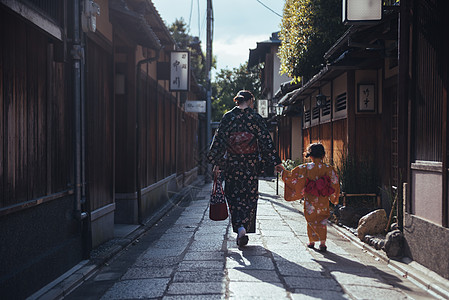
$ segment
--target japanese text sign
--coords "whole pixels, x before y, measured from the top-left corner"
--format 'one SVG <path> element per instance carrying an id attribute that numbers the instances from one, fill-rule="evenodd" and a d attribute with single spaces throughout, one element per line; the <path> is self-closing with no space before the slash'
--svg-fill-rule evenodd
<path id="1" fill-rule="evenodd" d="M 190 74 L 189 65 L 189 51 L 172 51 L 170 57 L 170 91 L 189 91 L 189 72 Z"/>

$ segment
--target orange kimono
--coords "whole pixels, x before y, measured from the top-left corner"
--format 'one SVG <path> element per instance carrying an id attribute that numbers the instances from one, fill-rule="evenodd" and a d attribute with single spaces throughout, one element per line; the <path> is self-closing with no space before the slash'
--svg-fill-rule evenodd
<path id="1" fill-rule="evenodd" d="M 296 200 L 304 198 L 304 214 L 307 221 L 307 232 L 310 242 L 321 241 L 325 241 L 327 233 L 327 220 L 330 215 L 329 206 L 329 200 L 334 204 L 338 204 L 340 191 L 339 179 L 333 167 L 323 163 L 320 159 L 314 159 L 313 162 L 300 165 L 291 171 L 283 171 L 282 178 L 285 184 L 284 193 L 284 198 L 288 201 Z"/>

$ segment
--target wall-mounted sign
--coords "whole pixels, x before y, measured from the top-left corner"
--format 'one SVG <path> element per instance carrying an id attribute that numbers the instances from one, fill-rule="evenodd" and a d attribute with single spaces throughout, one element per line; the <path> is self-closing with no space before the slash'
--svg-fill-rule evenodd
<path id="1" fill-rule="evenodd" d="M 382 0 L 342 0 L 342 19 L 343 23 L 348 24 L 356 24 L 376 22 L 382 20 Z"/>
<path id="2" fill-rule="evenodd" d="M 190 60 L 189 61 L 190 56 L 188 51 L 172 51 L 170 57 L 170 85 L 169 87 L 170 91 L 189 91 L 189 80 L 190 68 L 189 64 Z"/>
<path id="3" fill-rule="evenodd" d="M 258 113 L 264 118 L 268 118 L 268 100 L 264 99 L 260 99 L 262 100 L 258 100 L 257 107 Z"/>
<path id="4" fill-rule="evenodd" d="M 186 112 L 205 113 L 206 111 L 206 101 L 191 101 L 187 100 L 185 103 L 185 110 Z"/>
<path id="5" fill-rule="evenodd" d="M 373 84 L 359 84 L 358 87 L 358 111 L 361 112 L 375 112 L 375 85 Z"/>

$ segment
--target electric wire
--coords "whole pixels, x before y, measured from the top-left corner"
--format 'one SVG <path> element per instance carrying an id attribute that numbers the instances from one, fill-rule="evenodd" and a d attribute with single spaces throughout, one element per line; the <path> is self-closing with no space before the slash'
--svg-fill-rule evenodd
<path id="1" fill-rule="evenodd" d="M 191 3 L 190 12 L 188 26 L 189 32 L 190 30 L 191 21 L 193 9 L 193 0 L 191 0 Z"/>
<path id="2" fill-rule="evenodd" d="M 278 16 L 282 18 L 282 14 L 281 16 L 280 14 L 276 12 L 272 9 L 259 0 L 256 0 L 256 1 L 272 12 Z"/>
<path id="3" fill-rule="evenodd" d="M 198 21 L 198 35 L 200 38 L 201 34 L 201 30 L 200 15 L 200 9 L 199 0 L 197 0 L 197 5 Z"/>

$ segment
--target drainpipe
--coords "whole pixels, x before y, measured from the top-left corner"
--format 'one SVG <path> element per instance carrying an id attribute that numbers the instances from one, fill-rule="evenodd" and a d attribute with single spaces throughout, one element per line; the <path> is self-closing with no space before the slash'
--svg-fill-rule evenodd
<path id="1" fill-rule="evenodd" d="M 75 192 L 75 217 L 80 220 L 87 217 L 87 213 L 81 211 L 82 184 L 81 179 L 81 163 L 82 165 L 81 157 L 81 67 L 82 59 L 84 56 L 84 50 L 81 44 L 80 33 L 80 7 L 79 0 L 74 0 L 73 4 L 73 43 L 71 52 L 73 67 L 73 96 L 74 100 L 75 122 Z"/>
<path id="2" fill-rule="evenodd" d="M 71 53 L 72 57 L 73 95 L 74 104 L 75 132 L 74 148 L 75 160 L 75 172 L 74 177 L 75 183 L 75 192 L 74 215 L 76 220 L 80 221 L 81 231 L 83 243 L 83 256 L 88 258 L 91 244 L 88 226 L 88 213 L 83 211 L 82 210 L 82 197 L 83 193 L 82 188 L 82 172 L 83 166 L 82 143 L 82 95 L 81 90 L 82 86 L 81 77 L 81 69 L 84 56 L 84 50 L 81 43 L 80 32 L 80 4 L 79 0 L 73 0 L 73 25 L 72 48 Z"/>
<path id="3" fill-rule="evenodd" d="M 140 174 L 141 163 L 140 162 L 140 131 L 139 124 L 140 120 L 139 116 L 140 108 L 140 91 L 141 87 L 140 85 L 140 81 L 141 65 L 151 63 L 158 60 L 160 55 L 160 51 L 164 48 L 162 47 L 156 50 L 156 56 L 148 58 L 141 60 L 137 63 L 136 70 L 136 156 L 136 188 L 137 194 L 138 222 L 139 224 L 142 223 L 142 212 L 141 197 Z M 156 86 L 156 94 L 157 92 L 157 84 Z"/>

